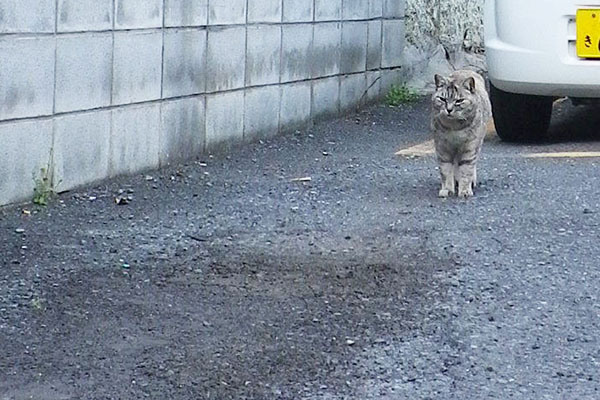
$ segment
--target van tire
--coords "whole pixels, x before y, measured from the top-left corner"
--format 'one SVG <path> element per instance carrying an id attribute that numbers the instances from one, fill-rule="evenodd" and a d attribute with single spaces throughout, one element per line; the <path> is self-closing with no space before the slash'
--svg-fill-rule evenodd
<path id="1" fill-rule="evenodd" d="M 497 134 L 503 141 L 512 142 L 537 142 L 546 140 L 551 117 L 553 101 L 552 97 L 528 95 L 511 93 L 500 90 L 492 84 L 490 86 L 490 97 L 492 105 L 492 110 Z"/>

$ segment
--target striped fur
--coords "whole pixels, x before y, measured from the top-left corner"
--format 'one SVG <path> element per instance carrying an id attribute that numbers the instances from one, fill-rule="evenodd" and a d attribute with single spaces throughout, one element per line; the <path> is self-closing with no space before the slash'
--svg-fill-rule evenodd
<path id="1" fill-rule="evenodd" d="M 458 184 L 458 197 L 471 197 L 477 182 L 477 162 L 486 132 L 486 126 L 491 116 L 491 107 L 483 78 L 477 73 L 465 70 L 453 72 L 449 77 L 435 76 L 436 90 L 432 97 L 432 111 L 431 126 L 433 133 L 436 153 L 441 173 L 442 186 L 439 192 L 439 197 L 447 197 L 456 193 L 456 184 Z"/>

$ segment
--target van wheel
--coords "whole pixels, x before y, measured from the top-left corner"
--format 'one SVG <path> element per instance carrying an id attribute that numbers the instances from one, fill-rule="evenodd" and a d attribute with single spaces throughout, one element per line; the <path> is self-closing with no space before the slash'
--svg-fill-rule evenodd
<path id="1" fill-rule="evenodd" d="M 499 89 L 490 84 L 490 96 L 495 126 L 498 135 L 503 141 L 512 142 L 525 142 L 542 141 L 546 139 L 551 117 L 552 110 L 553 98 L 549 97 L 518 94 L 506 92 Z"/>

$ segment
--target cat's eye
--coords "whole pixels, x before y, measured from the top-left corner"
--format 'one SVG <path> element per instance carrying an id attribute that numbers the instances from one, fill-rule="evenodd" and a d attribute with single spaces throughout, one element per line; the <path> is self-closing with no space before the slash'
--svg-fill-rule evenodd
<path id="1" fill-rule="evenodd" d="M 438 95 L 437 100 L 444 103 L 446 102 L 446 99 L 440 96 L 439 97 Z"/>
<path id="2" fill-rule="evenodd" d="M 466 101 L 463 99 L 457 99 L 455 102 L 456 105 L 460 105 L 464 103 Z"/>

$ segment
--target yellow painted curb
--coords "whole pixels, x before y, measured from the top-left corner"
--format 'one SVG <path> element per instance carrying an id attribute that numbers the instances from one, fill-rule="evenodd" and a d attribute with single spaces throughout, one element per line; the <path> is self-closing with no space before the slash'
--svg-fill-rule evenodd
<path id="1" fill-rule="evenodd" d="M 430 140 L 419 144 L 399 151 L 394 154 L 398 156 L 413 157 L 421 157 L 434 154 L 434 144 L 433 140 Z"/>
<path id="2" fill-rule="evenodd" d="M 394 154 L 398 156 L 413 157 L 422 157 L 434 154 L 435 152 L 434 144 L 433 140 L 430 140 L 398 151 Z M 493 120 L 494 119 L 490 119 L 486 126 L 486 139 L 490 139 L 496 136 L 495 126 Z"/>
<path id="3" fill-rule="evenodd" d="M 493 119 L 490 119 L 487 124 L 486 127 L 486 134 L 485 139 L 490 139 L 497 136 L 495 125 Z"/>
<path id="4" fill-rule="evenodd" d="M 525 158 L 596 158 L 600 157 L 600 152 L 591 151 L 589 152 L 565 152 L 543 153 L 533 153 L 524 155 Z"/>

